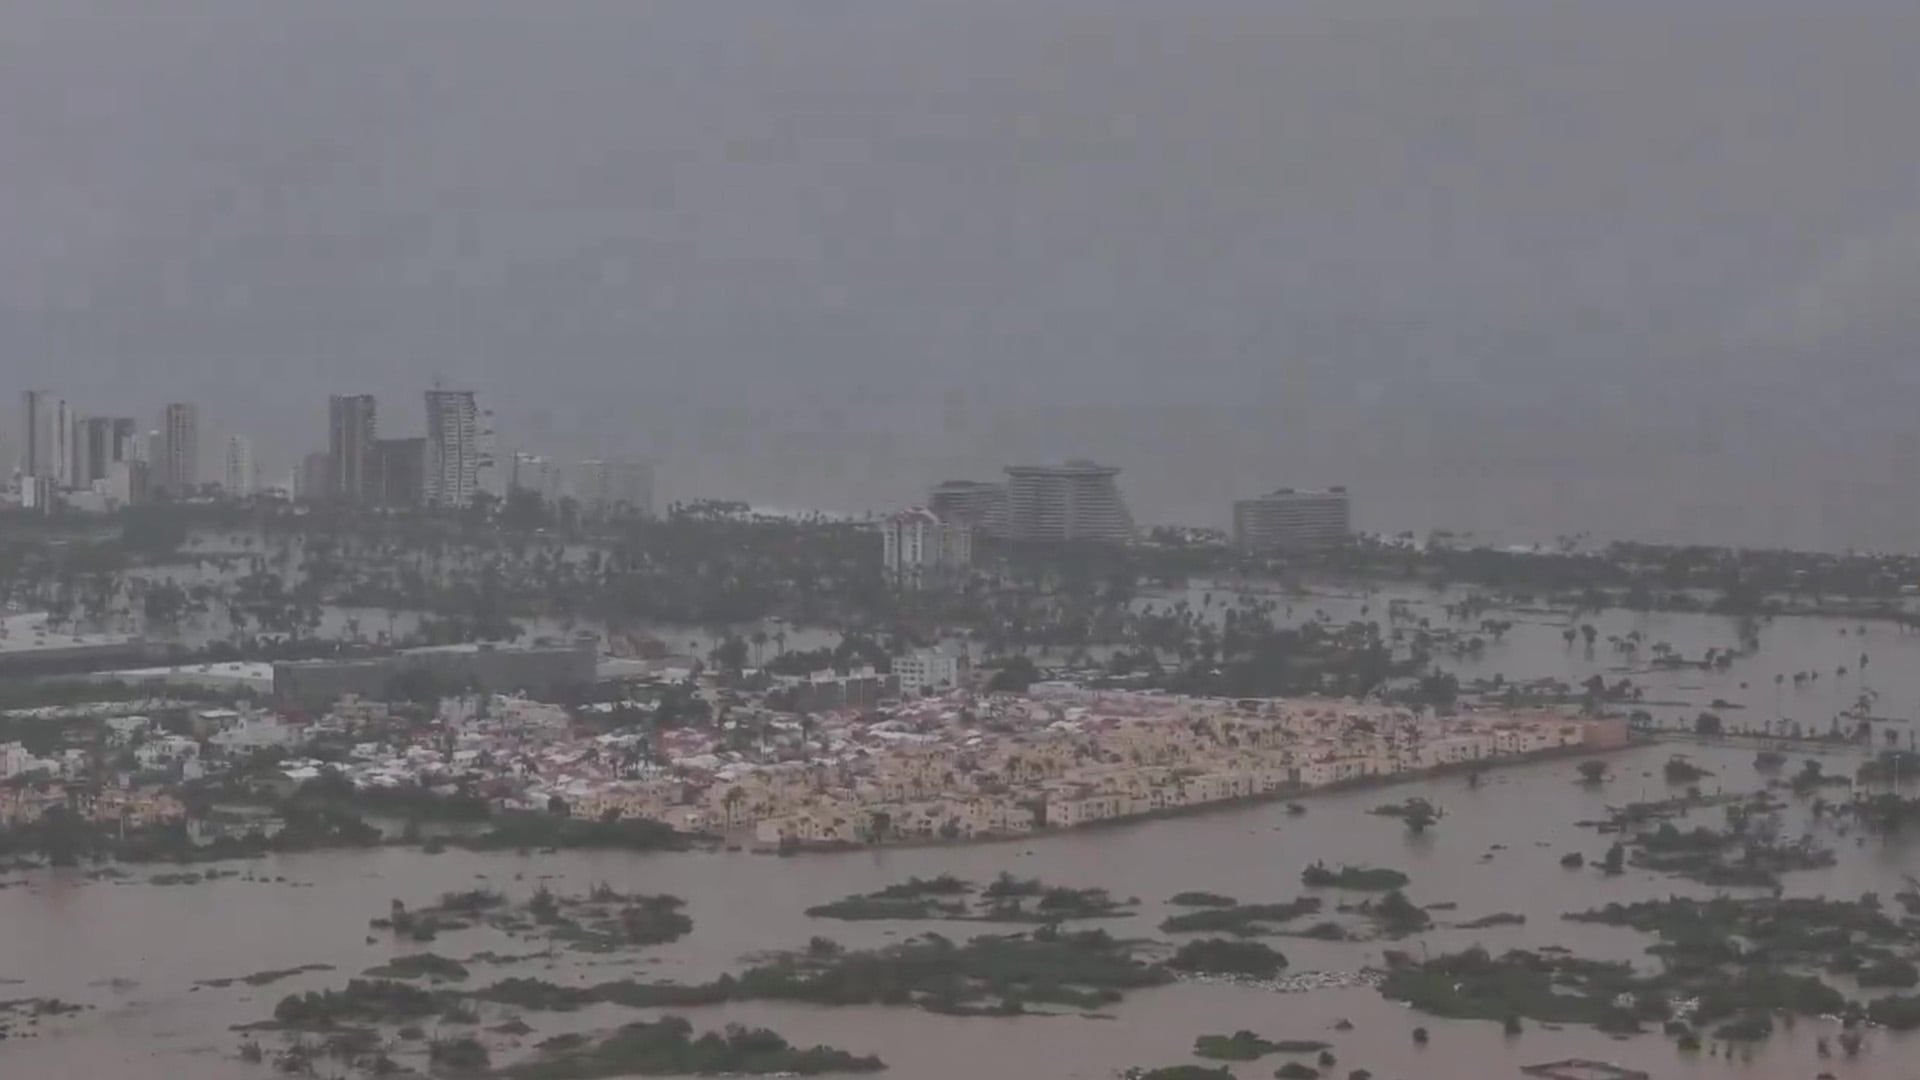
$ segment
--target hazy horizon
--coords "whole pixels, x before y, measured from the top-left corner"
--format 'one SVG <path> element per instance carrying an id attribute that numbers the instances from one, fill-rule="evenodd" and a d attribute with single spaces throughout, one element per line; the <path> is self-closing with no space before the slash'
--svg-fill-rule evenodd
<path id="1" fill-rule="evenodd" d="M 327 394 L 376 393 L 387 433 L 421 432 L 421 391 L 435 378 L 480 392 L 498 417 L 501 446 L 570 458 L 631 452 L 659 461 L 659 501 L 705 496 L 859 512 L 909 504 L 947 477 L 992 477 L 1013 460 L 1091 457 L 1113 464 L 1140 521 L 1223 525 L 1230 500 L 1281 486 L 1350 485 L 1362 529 L 1464 529 L 1501 541 L 1571 533 L 1754 545 L 1920 549 L 1920 312 L 1920 147 L 1903 115 L 1920 96 L 1920 11 L 1850 0 L 1821 9 L 1761 0 L 1730 16 L 1650 4 L 1252 0 L 1174 6 L 1145 0 L 831 0 L 803 5 L 589 4 L 536 8 L 490 0 L 268 8 L 225 0 L 182 0 L 162 13 L 130 4 L 9 7 L 0 134 L 9 182 L 0 206 L 0 438 L 17 431 L 19 390 L 51 389 L 84 413 L 155 419 L 166 400 L 200 405 L 203 470 L 228 432 L 250 436 L 267 477 L 324 445 Z"/>

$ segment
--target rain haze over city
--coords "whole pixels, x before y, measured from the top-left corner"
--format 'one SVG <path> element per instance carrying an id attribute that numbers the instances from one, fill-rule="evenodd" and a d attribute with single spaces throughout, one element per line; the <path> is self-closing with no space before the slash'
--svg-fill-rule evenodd
<path id="1" fill-rule="evenodd" d="M 1113 1080 L 1900 1079 L 1920 1042 L 1920 204 L 1920 7 L 1881 2 L 1506 0 L 821 0 L 810 2 L 18 3 L 0 7 L 0 1077 L 556 1080 L 692 1075 Z"/>

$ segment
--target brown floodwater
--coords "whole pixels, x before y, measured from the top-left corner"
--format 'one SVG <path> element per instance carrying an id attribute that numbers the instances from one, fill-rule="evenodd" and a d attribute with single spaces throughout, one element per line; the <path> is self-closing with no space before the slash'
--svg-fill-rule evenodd
<path id="1" fill-rule="evenodd" d="M 556 892 L 582 892 L 602 880 L 624 891 L 669 892 L 687 899 L 696 930 L 676 943 L 628 956 L 574 956 L 473 970 L 476 983 L 515 973 L 580 984 L 621 977 L 704 979 L 741 966 L 751 955 L 825 935 L 849 945 L 875 944 L 931 929 L 955 936 L 1006 928 L 952 923 L 848 923 L 807 918 L 805 907 L 914 876 L 949 872 L 981 882 L 1002 871 L 1075 886 L 1102 886 L 1142 902 L 1139 916 L 1099 924 L 1120 935 L 1154 936 L 1173 892 L 1199 888 L 1257 902 L 1300 895 L 1299 871 L 1314 859 L 1398 867 L 1411 875 L 1415 901 L 1459 905 L 1435 916 L 1443 924 L 1508 910 L 1528 915 L 1527 924 L 1472 931 L 1442 928 L 1400 944 L 1279 941 L 1296 971 L 1350 971 L 1380 961 L 1383 947 L 1441 952 L 1477 942 L 1494 949 L 1559 944 L 1589 957 L 1644 960 L 1646 937 L 1627 930 L 1566 922 L 1559 915 L 1616 900 L 1704 890 L 1684 882 L 1634 871 L 1615 879 L 1558 865 L 1567 850 L 1598 856 L 1607 843 L 1575 822 L 1603 814 L 1605 805 L 1667 793 L 1658 768 L 1673 748 L 1660 746 L 1615 755 L 1616 780 L 1597 792 L 1574 784 L 1571 761 L 1539 763 L 1492 772 L 1477 790 L 1457 777 L 1310 798 L 1304 817 L 1268 805 L 979 846 L 865 851 L 784 859 L 746 853 L 491 855 L 385 850 L 277 858 L 235 865 L 284 883 L 227 879 L 183 887 L 146 885 L 147 869 L 126 881 L 91 881 L 72 871 L 14 874 L 0 901 L 0 998 L 54 996 L 94 1007 L 74 1017 L 42 1021 L 40 1036 L 0 1042 L 0 1077 L 266 1077 L 267 1067 L 240 1063 L 233 1025 L 265 1018 L 284 993 L 334 986 L 409 947 L 367 927 L 396 898 L 423 905 L 443 892 L 486 885 L 523 898 L 545 880 Z M 1220 984 L 1183 984 L 1133 995 L 1107 1017 L 950 1018 L 906 1010 L 752 1004 L 685 1011 L 702 1028 L 735 1021 L 771 1026 L 798 1043 L 824 1042 L 884 1057 L 897 1077 L 958 1080 L 989 1076 L 1103 1078 L 1126 1066 L 1186 1063 L 1196 1035 L 1248 1028 L 1272 1038 L 1319 1038 L 1335 1044 L 1336 1076 L 1363 1067 L 1381 1080 L 1516 1077 L 1520 1065 L 1572 1056 L 1621 1061 L 1662 1077 L 1907 1077 L 1915 1043 L 1875 1030 L 1858 1061 L 1819 1060 L 1814 1039 L 1835 1026 L 1806 1020 L 1778 1034 L 1748 1061 L 1682 1055 L 1657 1034 L 1619 1041 L 1585 1029 L 1529 1030 L 1510 1039 L 1495 1024 L 1423 1018 L 1363 987 L 1292 994 Z M 1842 859 L 1833 869 L 1789 876 L 1790 893 L 1844 896 L 1900 890 L 1902 874 L 1920 872 L 1920 851 L 1903 842 L 1830 836 Z M 605 1008 L 564 1016 L 525 1014 L 538 1036 L 494 1040 L 500 1061 L 553 1031 L 602 1029 L 656 1012 Z M 1749 750 L 1685 748 L 1731 791 L 1757 787 Z M 1418 794 L 1434 800 L 1446 817 L 1422 838 L 1368 807 Z M 485 929 L 447 935 L 431 947 L 446 956 L 531 948 Z M 195 988 L 197 981 L 316 963 L 336 966 L 262 987 Z M 1280 1058 L 1238 1067 L 1240 1077 L 1270 1077 Z M 1789 836 L 1804 828 L 1799 808 L 1786 812 Z M 1423 1049 L 1409 1035 L 1422 1024 L 1434 1033 Z M 511 1010 L 488 1009 L 484 1023 L 499 1023 Z M 1851 770 L 1851 758 L 1833 758 L 1828 771 Z"/>

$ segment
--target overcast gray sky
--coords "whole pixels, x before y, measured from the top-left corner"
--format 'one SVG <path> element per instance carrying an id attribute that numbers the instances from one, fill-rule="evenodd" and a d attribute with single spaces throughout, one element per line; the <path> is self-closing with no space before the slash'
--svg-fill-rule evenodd
<path id="1" fill-rule="evenodd" d="M 1920 5 L 1836 2 L 1491 3 L 1456 0 L 922 0 L 232 3 L 0 5 L 0 426 L 15 426 L 18 389 L 58 389 L 85 412 L 153 414 L 169 398 L 201 402 L 209 439 L 243 430 L 275 471 L 324 440 L 325 394 L 377 392 L 388 431 L 419 430 L 419 391 L 434 375 L 488 395 L 508 444 L 558 453 L 647 452 L 660 457 L 665 491 L 863 510 L 909 500 L 943 475 L 987 475 L 1009 458 L 1087 455 L 1114 462 L 1142 520 L 1224 521 L 1228 499 L 1285 484 L 1351 483 L 1368 528 L 1448 526 L 1533 537 L 1565 532 L 1827 545 L 1920 546 L 1915 427 L 1920 421 Z"/>

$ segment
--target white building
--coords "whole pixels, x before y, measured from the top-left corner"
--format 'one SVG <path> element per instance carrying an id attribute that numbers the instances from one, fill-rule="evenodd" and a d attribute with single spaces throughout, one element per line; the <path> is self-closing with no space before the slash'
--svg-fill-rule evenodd
<path id="1" fill-rule="evenodd" d="M 1324 491 L 1305 491 L 1283 488 L 1261 497 L 1236 501 L 1233 508 L 1235 545 L 1246 552 L 1298 551 L 1325 548 L 1345 542 L 1351 534 L 1351 508 L 1347 489 L 1335 486 Z"/>
<path id="2" fill-rule="evenodd" d="M 967 673 L 968 665 L 965 658 L 939 650 L 923 650 L 894 658 L 892 662 L 892 672 L 898 680 L 901 696 L 906 697 L 920 696 L 926 690 L 950 689 L 959 686 Z"/>
<path id="3" fill-rule="evenodd" d="M 972 527 L 964 523 L 943 521 L 928 509 L 916 507 L 887 517 L 881 524 L 883 567 L 890 580 L 899 587 L 916 588 L 944 576 L 962 573 L 971 564 L 972 544 Z"/>
<path id="4" fill-rule="evenodd" d="M 580 463 L 575 492 L 586 512 L 595 516 L 617 516 L 627 514 L 651 515 L 653 499 L 653 470 L 650 462 L 636 459 L 590 459 Z"/>
<path id="5" fill-rule="evenodd" d="M 1126 543 L 1134 537 L 1134 522 L 1115 481 L 1120 469 L 1083 460 L 1072 460 L 1060 465 L 1007 466 L 1007 530 L 1009 538 L 1017 541 Z"/>
<path id="6" fill-rule="evenodd" d="M 250 439 L 242 435 L 232 435 L 227 442 L 225 468 L 225 489 L 229 495 L 243 497 L 253 494 L 258 488 L 257 470 Z"/>
<path id="7" fill-rule="evenodd" d="M 429 505 L 442 508 L 463 508 L 482 490 L 480 484 L 482 462 L 481 417 L 473 392 L 435 389 L 425 392 L 427 430 L 426 499 Z"/>

